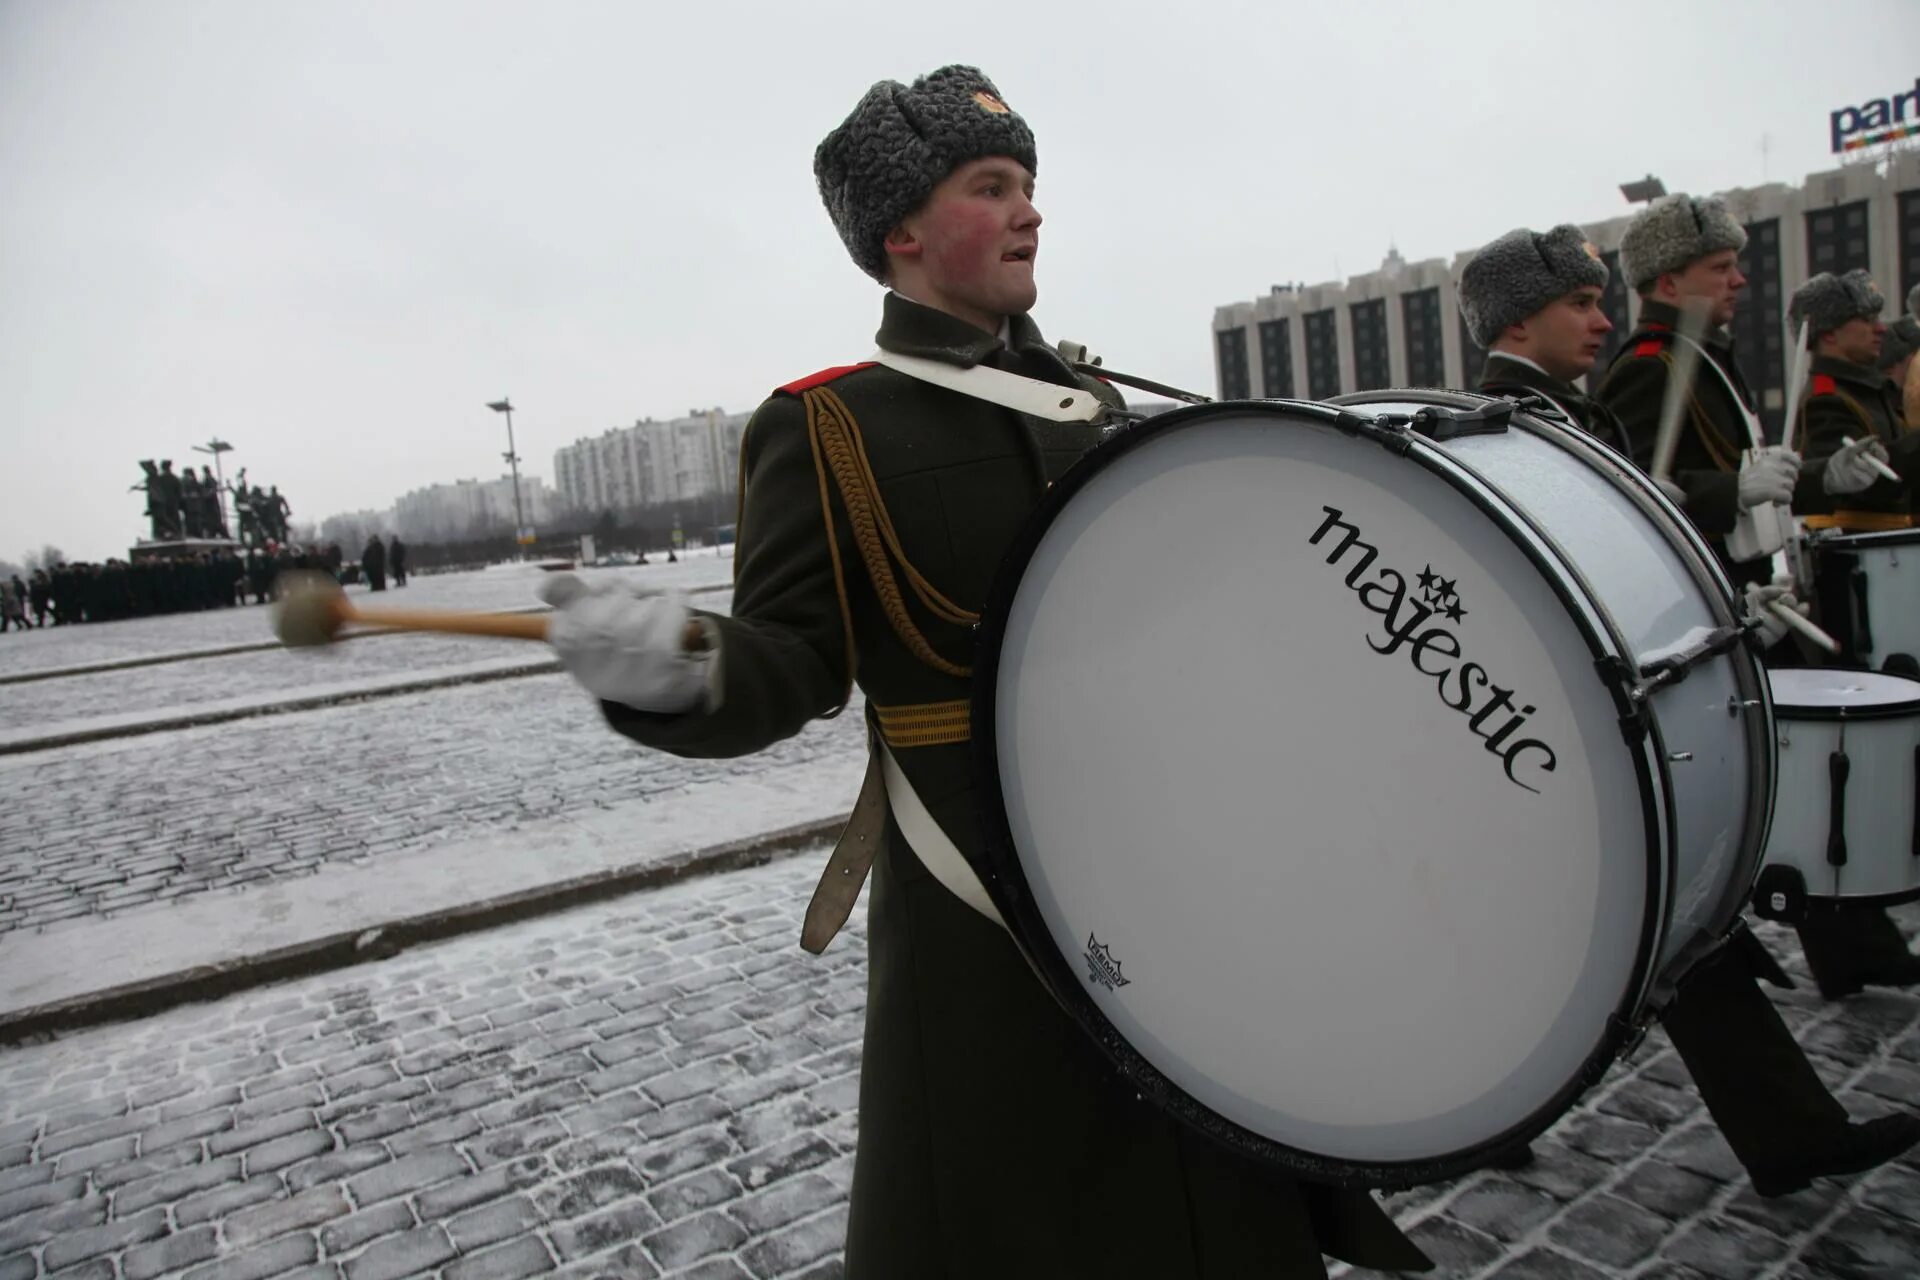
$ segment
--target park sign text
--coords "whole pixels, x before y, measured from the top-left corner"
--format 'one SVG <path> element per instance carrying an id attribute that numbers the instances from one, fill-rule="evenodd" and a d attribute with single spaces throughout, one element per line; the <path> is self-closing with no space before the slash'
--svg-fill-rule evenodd
<path id="1" fill-rule="evenodd" d="M 1877 98 L 1856 106 L 1843 107 L 1830 113 L 1831 152 L 1840 153 L 1920 134 L 1920 78 L 1916 78 L 1912 91 L 1887 98 Z"/>

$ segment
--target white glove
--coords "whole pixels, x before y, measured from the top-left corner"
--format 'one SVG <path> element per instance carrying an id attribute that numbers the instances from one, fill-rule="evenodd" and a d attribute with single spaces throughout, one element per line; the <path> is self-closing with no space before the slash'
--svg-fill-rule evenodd
<path id="1" fill-rule="evenodd" d="M 1683 488 L 1669 480 L 1655 478 L 1654 482 L 1666 498 L 1675 504 L 1684 507 L 1687 501 L 1687 494 Z"/>
<path id="2" fill-rule="evenodd" d="M 1745 588 L 1744 601 L 1748 613 L 1759 620 L 1758 634 L 1764 648 L 1770 648 L 1788 635 L 1789 625 L 1774 614 L 1770 606 L 1776 602 L 1804 616 L 1809 612 L 1808 606 L 1798 601 L 1792 594 L 1790 579 L 1776 578 L 1772 584 L 1750 584 Z"/>
<path id="3" fill-rule="evenodd" d="M 1871 487 L 1882 476 L 1868 460 L 1869 456 L 1885 462 L 1888 456 L 1885 448 L 1876 437 L 1866 436 L 1845 445 L 1829 458 L 1823 477 L 1824 490 L 1829 494 L 1840 495 L 1859 493 Z"/>
<path id="4" fill-rule="evenodd" d="M 547 637 L 567 671 L 594 696 L 650 713 L 682 713 L 693 709 L 705 700 L 711 653 L 686 651 L 684 638 L 690 614 L 679 592 L 640 597 L 623 590 L 590 588 L 574 574 L 552 574 L 541 584 L 540 596 L 555 608 Z"/>
<path id="5" fill-rule="evenodd" d="M 1738 503 L 1744 509 L 1770 503 L 1789 503 L 1799 474 L 1800 454 L 1781 446 L 1769 446 L 1750 456 L 1741 468 L 1738 480 Z"/>

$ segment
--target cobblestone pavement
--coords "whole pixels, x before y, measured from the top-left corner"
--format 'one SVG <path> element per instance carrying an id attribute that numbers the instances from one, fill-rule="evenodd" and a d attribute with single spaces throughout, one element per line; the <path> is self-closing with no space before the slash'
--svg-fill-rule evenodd
<path id="1" fill-rule="evenodd" d="M 173 652 L 262 641 L 272 636 L 267 608 L 250 605 L 237 608 L 0 634 L 0 676 Z M 377 596 L 360 586 L 347 588 L 357 603 L 401 606 L 487 610 L 524 607 L 538 603 L 537 589 L 544 572 L 532 567 L 500 566 L 488 570 L 410 578 L 407 588 Z M 732 558 L 699 551 L 674 564 L 657 563 L 642 567 L 583 570 L 590 582 L 624 581 L 639 589 L 686 589 L 731 581 Z"/>
<path id="2" fill-rule="evenodd" d="M 333 861 L 366 859 L 520 824 L 563 822 L 569 813 L 645 796 L 666 803 L 686 788 L 792 770 L 829 756 L 853 756 L 865 749 L 858 705 L 765 752 L 736 761 L 693 761 L 641 749 L 607 729 L 591 699 L 563 674 L 448 688 L 317 710 L 0 758 L 0 847 L 0 933 L 258 881 L 303 875 Z M 411 637 L 357 642 L 371 650 L 409 644 Z M 172 673 L 221 665 L 222 660 L 155 669 Z"/>
<path id="3" fill-rule="evenodd" d="M 822 1277 L 836 1274 L 850 1175 L 864 989 L 864 936 L 859 917 L 822 960 L 798 951 L 798 911 L 822 853 L 711 879 L 141 1021 L 0 1052 L 0 1277 L 373 1277 L 506 1278 L 556 1270 L 575 1276 Z"/>
<path id="4" fill-rule="evenodd" d="M 127 1024 L 0 1052 L 0 1278 L 95 1280 L 370 1277 L 683 1276 L 714 1280 L 837 1276 L 853 1145 L 865 950 L 862 914 L 822 960 L 796 949 L 799 917 L 821 854 L 668 888 Z M 1816 1280 L 1911 1276 L 1920 1253 L 1920 1161 L 1763 1203 L 1752 1196 L 1671 1051 L 1656 1033 L 1538 1144 L 1535 1166 L 1390 1196 L 1388 1207 L 1456 1280 Z M 1821 1071 L 1859 1117 L 1912 1103 L 1920 1076 L 1920 998 L 1881 994 L 1829 1005 L 1800 992 L 1783 1007 Z"/>
<path id="5" fill-rule="evenodd" d="M 472 637 L 411 634 L 371 637 L 322 648 L 231 654 L 208 660 L 94 673 L 0 688 L 9 730 L 145 711 L 184 710 L 228 699 L 297 693 L 301 690 L 405 673 L 426 675 L 435 669 L 492 660 L 539 656 L 539 650 L 524 643 Z M 703 598 L 702 607 L 716 607 Z"/>

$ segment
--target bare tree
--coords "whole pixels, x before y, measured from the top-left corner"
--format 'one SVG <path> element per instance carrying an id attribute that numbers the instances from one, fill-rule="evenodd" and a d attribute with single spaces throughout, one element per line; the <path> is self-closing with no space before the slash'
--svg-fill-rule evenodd
<path id="1" fill-rule="evenodd" d="M 36 551 L 30 551 L 24 556 L 28 570 L 44 569 L 50 572 L 56 567 L 66 562 L 66 556 L 58 547 L 51 544 L 44 544 Z"/>

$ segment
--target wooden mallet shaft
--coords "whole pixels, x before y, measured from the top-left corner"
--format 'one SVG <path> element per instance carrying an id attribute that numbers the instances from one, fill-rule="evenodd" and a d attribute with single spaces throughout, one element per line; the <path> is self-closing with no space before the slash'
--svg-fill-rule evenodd
<path id="1" fill-rule="evenodd" d="M 276 585 L 279 597 L 274 606 L 274 624 L 277 637 L 289 648 L 329 644 L 348 623 L 405 631 L 488 636 L 511 639 L 546 641 L 550 619 L 540 614 L 512 614 L 381 607 L 356 607 L 330 575 L 315 571 L 290 571 L 279 576 Z"/>

